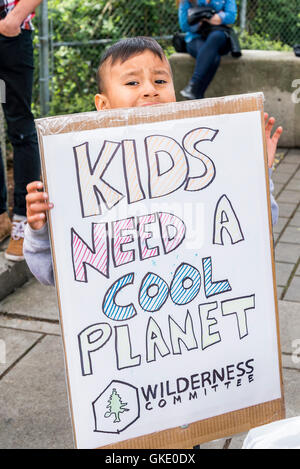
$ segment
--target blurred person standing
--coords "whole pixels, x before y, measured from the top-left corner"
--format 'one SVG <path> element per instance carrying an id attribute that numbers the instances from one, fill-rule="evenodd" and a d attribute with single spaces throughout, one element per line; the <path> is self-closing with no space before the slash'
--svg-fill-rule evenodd
<path id="1" fill-rule="evenodd" d="M 34 64 L 33 66 L 32 21 L 35 9 L 43 0 L 0 0 L 0 80 L 4 81 L 5 97 L 2 104 L 7 126 L 8 137 L 13 147 L 14 195 L 13 217 L 11 223 L 7 210 L 7 190 L 5 182 L 4 167 L 0 148 L 0 242 L 10 236 L 10 241 L 5 253 L 6 258 L 13 261 L 20 261 L 24 259 L 23 252 L 24 229 L 26 222 L 26 185 L 33 180 L 40 178 L 40 163 L 37 139 L 33 116 L 31 110 L 33 76 Z"/>

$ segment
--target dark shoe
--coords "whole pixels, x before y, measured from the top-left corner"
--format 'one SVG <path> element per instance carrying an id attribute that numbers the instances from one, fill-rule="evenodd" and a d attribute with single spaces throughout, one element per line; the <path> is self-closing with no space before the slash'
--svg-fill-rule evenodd
<path id="1" fill-rule="evenodd" d="M 293 48 L 294 52 L 297 57 L 300 57 L 300 44 L 297 44 L 293 46 Z"/>
<path id="2" fill-rule="evenodd" d="M 204 97 L 199 93 L 196 83 L 190 82 L 184 89 L 180 91 L 180 94 L 185 98 L 189 100 L 191 100 L 200 99 Z"/>

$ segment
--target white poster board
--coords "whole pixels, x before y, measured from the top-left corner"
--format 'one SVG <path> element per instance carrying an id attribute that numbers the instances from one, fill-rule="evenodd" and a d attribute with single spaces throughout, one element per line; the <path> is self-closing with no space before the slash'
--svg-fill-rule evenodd
<path id="1" fill-rule="evenodd" d="M 65 351 L 69 392 L 76 444 L 80 448 L 115 446 L 126 440 L 139 441 L 139 437 L 228 414 L 270 402 L 276 403 L 276 412 L 261 421 L 282 418 L 282 392 L 278 337 L 267 174 L 262 127 L 262 96 L 256 95 L 250 99 L 255 105 L 251 107 L 247 96 L 204 103 L 179 103 L 151 108 L 151 120 L 143 109 L 131 124 L 126 110 L 112 111 L 105 126 L 95 125 L 95 113 L 38 120 L 37 124 L 45 178 L 50 201 L 55 204 L 51 214 L 51 237 Z M 198 442 L 209 438 L 201 433 Z"/>

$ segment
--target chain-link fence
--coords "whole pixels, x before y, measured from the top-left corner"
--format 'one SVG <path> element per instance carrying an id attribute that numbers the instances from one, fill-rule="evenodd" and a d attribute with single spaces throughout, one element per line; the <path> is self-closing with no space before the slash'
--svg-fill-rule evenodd
<path id="1" fill-rule="evenodd" d="M 244 27 L 247 32 L 251 35 L 256 34 L 263 38 L 268 38 L 274 41 L 279 41 L 290 46 L 300 42 L 300 0 L 237 0 L 239 15 L 237 24 Z"/>
<path id="2" fill-rule="evenodd" d="M 58 43 L 77 45 L 81 41 L 86 42 L 92 40 L 102 41 L 103 44 L 124 37 L 140 35 L 162 37 L 169 39 L 178 27 L 176 0 L 100 0 L 87 2 L 83 0 L 59 2 L 55 0 L 49 0 L 49 17 L 51 21 L 54 44 L 59 39 Z M 291 45 L 300 40 L 300 0 L 236 0 L 238 8 L 238 16 L 235 24 L 251 34 L 255 34 Z M 88 28 L 81 27 L 79 32 L 73 28 L 72 18 L 76 19 L 83 13 L 83 21 L 88 24 Z M 74 42 L 74 33 L 79 34 L 78 38 Z M 62 22 L 61 14 L 67 20 Z M 89 10 L 89 20 L 85 17 Z"/>
<path id="3" fill-rule="evenodd" d="M 176 0 L 65 0 L 48 0 L 49 33 L 49 64 L 44 63 L 43 54 L 40 54 L 44 70 L 40 70 L 43 82 L 48 81 L 50 85 L 50 113 L 55 114 L 87 111 L 93 109 L 92 97 L 96 90 L 95 73 L 101 54 L 107 45 L 123 37 L 142 35 L 156 37 L 168 54 L 172 52 L 171 41 L 173 33 L 179 29 L 177 13 Z M 242 47 L 251 48 L 287 50 L 296 43 L 300 43 L 300 0 L 237 0 L 238 14 L 235 26 L 240 35 Z M 41 44 L 45 47 L 44 33 L 42 33 L 43 40 Z M 38 102 L 37 94 L 34 101 Z M 46 69 L 49 65 L 49 73 Z"/>

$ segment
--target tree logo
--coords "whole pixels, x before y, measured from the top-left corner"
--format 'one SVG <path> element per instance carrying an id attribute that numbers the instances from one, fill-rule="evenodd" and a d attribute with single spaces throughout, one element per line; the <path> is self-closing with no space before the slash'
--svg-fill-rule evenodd
<path id="1" fill-rule="evenodd" d="M 140 416 L 140 406 L 138 390 L 135 386 L 123 381 L 113 380 L 101 393 L 92 404 L 95 422 L 95 432 L 110 433 L 114 433 L 119 434 L 134 423 Z"/>
<path id="2" fill-rule="evenodd" d="M 107 407 L 109 410 L 104 415 L 105 418 L 108 418 L 114 415 L 115 419 L 114 418 L 114 423 L 121 422 L 120 418 L 120 414 L 126 411 L 130 411 L 128 410 L 130 409 L 124 408 L 127 404 L 122 402 L 121 398 L 117 392 L 115 388 L 113 388 L 111 396 L 110 395 L 109 401 Z"/>

